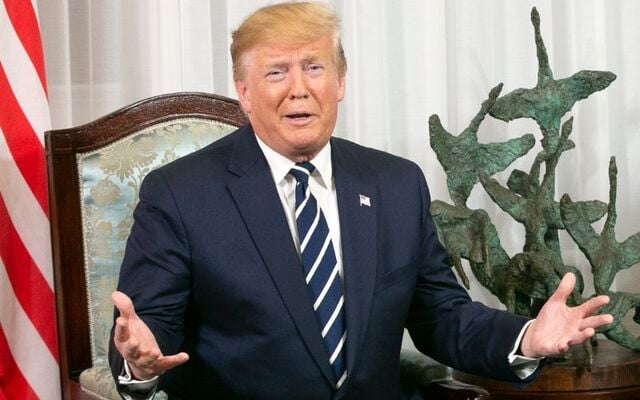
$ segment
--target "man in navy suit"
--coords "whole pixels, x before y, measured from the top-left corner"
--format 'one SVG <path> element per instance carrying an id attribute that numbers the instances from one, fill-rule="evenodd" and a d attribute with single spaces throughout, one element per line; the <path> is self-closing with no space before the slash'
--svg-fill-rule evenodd
<path id="1" fill-rule="evenodd" d="M 541 357 L 562 352 L 594 335 L 594 329 L 613 320 L 610 315 L 590 316 L 609 299 L 602 295 L 572 309 L 564 303 L 574 286 L 575 277 L 568 274 L 534 321 L 472 302 L 453 275 L 429 213 L 430 197 L 423 174 L 413 162 L 333 137 L 338 105 L 344 96 L 346 64 L 339 37 L 337 15 L 323 3 L 289 3 L 262 8 L 246 19 L 234 34 L 231 47 L 237 96 L 251 123 L 205 148 L 148 174 L 143 184 L 114 302 L 119 312 L 114 327 L 110 361 L 121 392 L 133 398 L 147 398 L 159 387 L 175 398 L 364 399 L 399 399 L 399 356 L 403 331 L 407 327 L 418 350 L 457 369 L 515 382 L 532 380 Z M 307 205 L 313 204 L 314 219 L 308 232 L 323 230 L 321 253 L 307 266 L 306 256 L 311 240 L 301 221 Z M 314 276 L 321 275 L 327 253 L 330 266 L 321 290 L 313 289 Z M 323 301 L 332 302 L 328 319 L 321 315 Z"/>

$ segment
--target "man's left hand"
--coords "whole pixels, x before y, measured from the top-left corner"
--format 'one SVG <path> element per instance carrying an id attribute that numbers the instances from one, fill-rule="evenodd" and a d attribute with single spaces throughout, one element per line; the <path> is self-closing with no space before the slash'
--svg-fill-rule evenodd
<path id="1" fill-rule="evenodd" d="M 522 355 L 526 357 L 537 358 L 547 356 L 555 356 L 567 352 L 572 345 L 583 343 L 595 334 L 595 330 L 599 327 L 613 322 L 613 316 L 609 314 L 593 315 L 601 307 L 609 303 L 610 299 L 605 295 L 595 297 L 576 307 L 567 307 L 566 300 L 574 289 L 576 278 L 573 273 L 567 273 L 561 281 L 557 289 L 544 305 L 536 318 L 527 329 L 521 342 L 520 350 Z"/>

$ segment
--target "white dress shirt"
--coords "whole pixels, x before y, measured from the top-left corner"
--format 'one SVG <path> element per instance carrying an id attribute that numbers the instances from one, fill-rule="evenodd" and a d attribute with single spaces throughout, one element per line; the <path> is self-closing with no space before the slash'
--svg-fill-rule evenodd
<path id="1" fill-rule="evenodd" d="M 332 243 L 334 247 L 339 273 L 342 279 L 343 273 L 339 216 L 336 192 L 332 171 L 331 152 L 331 147 L 328 142 L 322 149 L 310 162 L 314 165 L 315 169 L 311 175 L 308 184 L 311 192 L 315 198 L 324 215 L 328 225 Z M 300 255 L 300 242 L 298 236 L 295 215 L 295 193 L 296 179 L 289 172 L 295 163 L 269 147 L 256 136 L 257 141 L 269 165 L 274 182 L 285 213 L 294 244 Z"/>

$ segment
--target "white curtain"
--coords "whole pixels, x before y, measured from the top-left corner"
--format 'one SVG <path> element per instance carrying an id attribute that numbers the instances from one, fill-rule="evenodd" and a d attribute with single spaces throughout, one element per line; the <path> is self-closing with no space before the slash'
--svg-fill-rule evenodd
<path id="1" fill-rule="evenodd" d="M 572 199 L 608 201 L 608 158 L 615 154 L 619 171 L 617 235 L 620 241 L 640 230 L 640 182 L 635 175 L 640 164 L 636 154 L 640 148 L 640 2 L 630 0 L 541 0 L 537 1 L 419 0 L 333 0 L 342 20 L 343 40 L 348 60 L 347 93 L 343 102 L 336 135 L 417 161 L 426 173 L 433 199 L 448 199 L 445 177 L 429 145 L 427 119 L 437 113 L 450 133 L 459 133 L 467 126 L 492 87 L 503 81 L 503 94 L 520 87 L 534 87 L 537 77 L 537 62 L 530 13 L 534 4 L 540 13 L 542 30 L 555 78 L 563 78 L 583 69 L 610 70 L 619 76 L 608 89 L 576 104 L 571 113 L 575 118 L 572 137 L 577 147 L 562 157 L 557 182 L 557 194 L 570 193 Z M 228 49 L 231 32 L 251 10 L 273 2 L 261 0 L 43 0 L 38 5 L 46 61 L 53 128 L 62 128 L 84 123 L 145 97 L 174 91 L 204 91 L 234 97 Z M 521 250 L 524 230 L 494 206 L 481 187 L 475 187 L 470 200 L 471 206 L 488 208 L 500 232 L 503 245 L 511 255 Z M 531 121 L 519 120 L 507 124 L 487 117 L 478 134 L 482 142 L 502 141 L 529 132 L 541 138 L 539 130 Z M 585 272 L 587 295 L 593 292 L 588 265 L 566 235 L 562 236 L 567 262 L 581 267 Z M 640 291 L 640 266 L 618 274 L 617 290 Z M 471 296 L 492 306 L 500 303 L 473 279 Z M 528 170 L 538 145 L 529 156 L 515 163 L 520 169 Z M 503 173 L 498 176 L 504 183 L 509 174 Z"/>

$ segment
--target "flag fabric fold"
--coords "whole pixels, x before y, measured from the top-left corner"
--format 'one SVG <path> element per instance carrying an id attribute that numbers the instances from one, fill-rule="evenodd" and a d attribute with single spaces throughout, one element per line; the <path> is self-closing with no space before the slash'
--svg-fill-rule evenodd
<path id="1" fill-rule="evenodd" d="M 0 399 L 60 399 L 60 391 L 53 277 L 50 242 L 46 168 L 43 134 L 50 126 L 50 121 L 43 53 L 37 14 L 34 0 L 0 0 Z"/>

